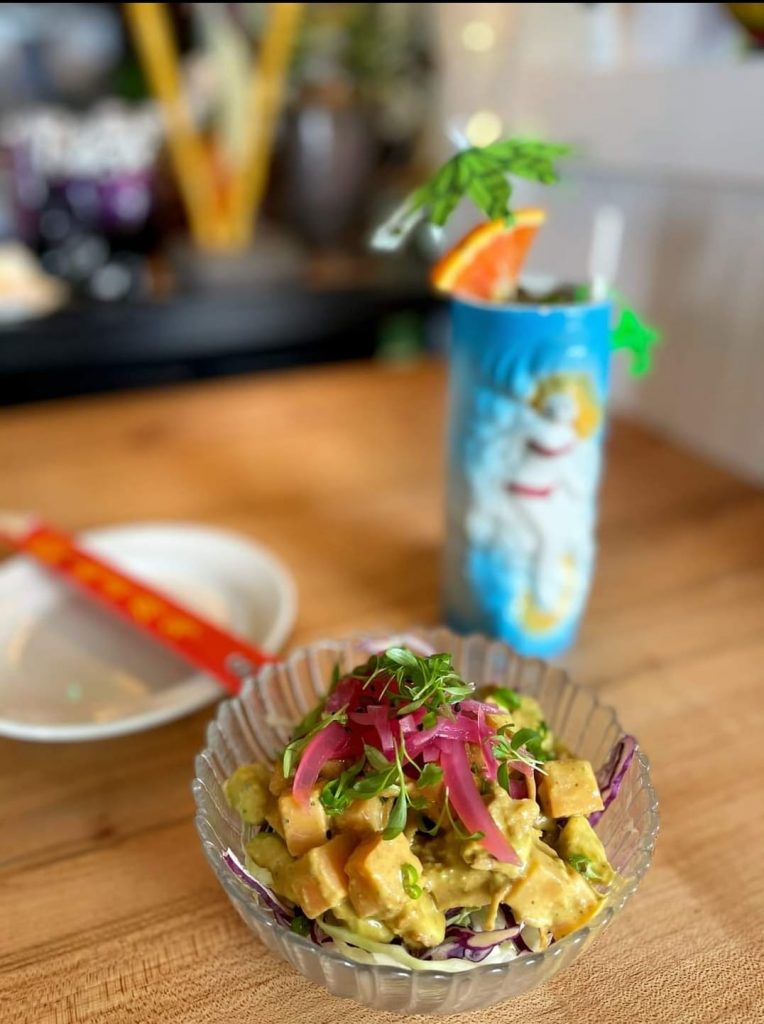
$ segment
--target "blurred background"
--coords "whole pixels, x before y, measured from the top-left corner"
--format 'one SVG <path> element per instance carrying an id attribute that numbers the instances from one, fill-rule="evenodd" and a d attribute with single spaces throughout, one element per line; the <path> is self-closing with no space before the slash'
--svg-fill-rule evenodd
<path id="1" fill-rule="evenodd" d="M 435 165 L 466 140 L 478 146 L 508 134 L 526 134 L 576 145 L 563 185 L 553 190 L 518 189 L 517 202 L 543 202 L 552 214 L 530 257 L 529 270 L 582 281 L 595 209 L 605 202 L 620 206 L 627 222 L 619 288 L 664 333 L 653 375 L 637 381 L 616 367 L 615 407 L 752 479 L 764 480 L 764 196 L 764 4 L 0 4 L 0 403 L 12 404 L 346 359 L 410 360 L 446 345 L 446 316 L 427 286 L 427 268 L 447 240 L 424 228 L 394 257 L 369 252 L 369 233 Z M 466 207 L 449 227 L 449 239 L 469 227 L 478 215 Z"/>

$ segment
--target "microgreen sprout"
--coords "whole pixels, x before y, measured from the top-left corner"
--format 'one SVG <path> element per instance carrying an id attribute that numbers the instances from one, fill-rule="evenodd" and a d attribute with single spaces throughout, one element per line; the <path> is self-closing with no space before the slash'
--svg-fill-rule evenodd
<path id="1" fill-rule="evenodd" d="M 368 689 L 374 681 L 381 677 L 385 680 L 382 695 L 386 695 L 398 716 L 413 712 L 426 705 L 430 725 L 435 723 L 438 709 L 469 697 L 473 692 L 473 686 L 462 679 L 453 667 L 451 655 L 443 652 L 422 658 L 405 648 L 391 648 L 386 651 L 372 656 L 363 670 L 365 674 L 364 688 Z"/>
<path id="2" fill-rule="evenodd" d="M 541 731 L 528 728 L 521 729 L 510 735 L 507 731 L 507 727 L 503 727 L 492 740 L 493 753 L 500 762 L 504 762 L 516 760 L 521 761 L 544 774 L 543 764 L 551 757 L 543 748 L 544 735 Z M 502 786 L 508 789 L 508 774 L 504 771 L 499 781 Z"/>
<path id="3" fill-rule="evenodd" d="M 332 722 L 337 722 L 344 725 L 347 721 L 347 706 L 342 707 L 332 714 L 325 714 L 320 706 L 304 718 L 294 731 L 292 740 L 286 745 L 282 757 L 282 769 L 285 779 L 289 777 L 300 756 L 310 740 Z"/>

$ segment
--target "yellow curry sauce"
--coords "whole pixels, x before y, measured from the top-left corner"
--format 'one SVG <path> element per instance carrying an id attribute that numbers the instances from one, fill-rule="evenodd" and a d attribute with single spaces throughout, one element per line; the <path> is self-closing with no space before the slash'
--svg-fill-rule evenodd
<path id="1" fill-rule="evenodd" d="M 342 927 L 357 937 L 383 943 L 399 940 L 413 953 L 443 944 L 449 912 L 464 908 L 478 915 L 481 930 L 494 929 L 500 909 L 526 930 L 533 948 L 543 948 L 585 924 L 597 913 L 614 875 L 601 842 L 586 818 L 604 807 L 591 763 L 572 756 L 546 728 L 541 707 L 530 697 L 492 686 L 476 692 L 454 672 L 449 655 L 418 656 L 404 648 L 391 648 L 341 677 L 338 672 L 328 698 L 300 725 L 275 766 L 241 765 L 225 783 L 226 798 L 247 825 L 260 829 L 245 844 L 247 867 L 278 895 L 296 905 L 307 919 Z"/>

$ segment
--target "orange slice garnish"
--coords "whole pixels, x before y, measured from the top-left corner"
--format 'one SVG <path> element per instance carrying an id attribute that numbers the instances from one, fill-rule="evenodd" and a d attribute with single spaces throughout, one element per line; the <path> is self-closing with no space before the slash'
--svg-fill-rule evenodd
<path id="1" fill-rule="evenodd" d="M 546 219 L 546 212 L 539 208 L 527 208 L 514 211 L 514 222 L 508 226 L 502 219 L 482 224 L 470 231 L 460 242 L 441 258 L 431 271 L 431 282 L 437 290 L 455 295 L 497 302 L 506 301 L 514 295 L 517 280 L 528 251 L 538 229 Z"/>

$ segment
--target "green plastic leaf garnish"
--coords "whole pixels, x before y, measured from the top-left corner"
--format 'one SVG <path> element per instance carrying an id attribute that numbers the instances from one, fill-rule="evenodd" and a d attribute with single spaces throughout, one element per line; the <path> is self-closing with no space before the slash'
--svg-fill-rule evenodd
<path id="1" fill-rule="evenodd" d="M 625 349 L 631 356 L 629 370 L 634 377 L 644 376 L 652 367 L 652 347 L 660 341 L 660 333 L 641 319 L 633 309 L 621 304 L 617 322 L 611 333 L 611 346 L 613 350 Z"/>
<path id="2" fill-rule="evenodd" d="M 428 181 L 414 191 L 372 237 L 372 247 L 382 249 L 396 248 L 420 220 L 427 220 L 436 227 L 445 225 L 463 197 L 468 197 L 489 220 L 504 219 L 508 225 L 513 219 L 510 203 L 512 191 L 510 175 L 547 185 L 559 181 L 554 161 L 569 154 L 570 146 L 519 138 L 513 138 L 481 147 L 472 147 L 458 152 L 443 164 Z"/>

